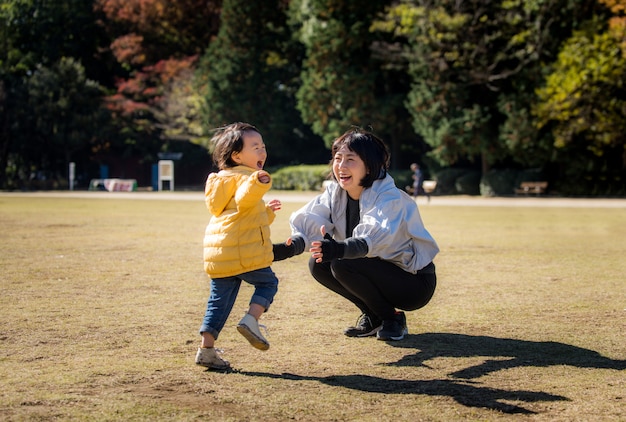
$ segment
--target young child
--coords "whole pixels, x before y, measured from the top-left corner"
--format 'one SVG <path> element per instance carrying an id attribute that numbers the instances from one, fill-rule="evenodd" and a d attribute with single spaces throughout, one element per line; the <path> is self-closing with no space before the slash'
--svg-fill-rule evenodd
<path id="1" fill-rule="evenodd" d="M 210 295 L 200 332 L 202 340 L 196 356 L 196 364 L 219 370 L 230 369 L 230 364 L 217 353 L 214 344 L 223 328 L 235 302 L 242 280 L 255 287 L 247 312 L 237 326 L 238 331 L 258 350 L 268 350 L 269 344 L 259 330 L 258 318 L 269 308 L 277 291 L 278 279 L 269 266 L 277 254 L 277 261 L 304 252 L 304 240 L 289 238 L 284 244 L 272 245 L 270 238 L 270 225 L 276 216 L 274 212 L 281 209 L 281 201 L 275 200 L 264 203 L 263 196 L 271 188 L 271 176 L 263 169 L 267 156 L 266 147 L 258 130 L 250 124 L 238 122 L 222 127 L 211 140 L 214 144 L 213 160 L 220 171 L 209 175 L 205 187 L 206 204 L 212 216 L 207 226 L 204 239 L 204 267 L 211 280 Z"/>

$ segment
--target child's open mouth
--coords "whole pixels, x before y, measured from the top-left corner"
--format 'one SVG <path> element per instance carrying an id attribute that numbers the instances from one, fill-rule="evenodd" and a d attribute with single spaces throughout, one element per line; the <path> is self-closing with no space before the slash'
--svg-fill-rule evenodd
<path id="1" fill-rule="evenodd" d="M 262 169 L 264 164 L 264 162 L 262 161 L 258 161 L 257 163 L 257 167 L 258 169 Z"/>

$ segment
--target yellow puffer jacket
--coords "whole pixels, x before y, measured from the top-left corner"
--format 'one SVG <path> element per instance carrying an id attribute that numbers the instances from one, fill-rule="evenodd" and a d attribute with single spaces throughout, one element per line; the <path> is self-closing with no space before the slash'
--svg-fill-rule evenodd
<path id="1" fill-rule="evenodd" d="M 265 205 L 262 197 L 271 187 L 271 183 L 261 183 L 258 179 L 258 171 L 245 166 L 239 166 L 208 175 L 205 187 L 205 202 L 212 216 L 206 228 L 204 240 L 204 269 L 211 278 L 228 277 L 270 266 L 273 260 L 273 253 L 269 227 L 275 217 L 274 211 Z"/>

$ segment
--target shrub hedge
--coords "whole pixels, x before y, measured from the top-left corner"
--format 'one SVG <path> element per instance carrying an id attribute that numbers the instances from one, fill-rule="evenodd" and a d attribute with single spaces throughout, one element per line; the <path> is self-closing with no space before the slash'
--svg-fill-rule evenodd
<path id="1" fill-rule="evenodd" d="M 300 165 L 283 167 L 272 173 L 272 188 L 280 190 L 315 191 L 321 190 L 323 181 L 329 179 L 330 171 L 328 164 L 322 164 L 320 165 Z"/>
<path id="2" fill-rule="evenodd" d="M 513 195 L 516 187 L 523 181 L 531 181 L 546 180 L 539 169 L 518 170 L 514 169 L 504 169 L 492 170 L 481 177 L 480 172 L 474 169 L 464 168 L 446 168 L 433 173 L 430 178 L 437 181 L 437 187 L 433 195 L 461 195 L 504 196 Z M 283 167 L 274 171 L 270 170 L 273 178 L 273 188 L 280 190 L 313 191 L 320 191 L 324 181 L 330 179 L 330 169 L 327 164 L 307 165 L 306 164 Z M 412 172 L 408 170 L 393 170 L 389 172 L 394 179 L 397 187 L 403 190 L 412 185 Z"/>

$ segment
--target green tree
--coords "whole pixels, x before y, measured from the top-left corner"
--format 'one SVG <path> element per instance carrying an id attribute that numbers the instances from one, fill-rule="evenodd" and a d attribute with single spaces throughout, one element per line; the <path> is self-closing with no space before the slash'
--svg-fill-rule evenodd
<path id="1" fill-rule="evenodd" d="M 98 29 L 91 2 L 79 0 L 70 0 L 59 3 L 40 0 L 4 0 L 0 9 L 0 186 L 8 187 L 11 183 L 6 172 L 10 169 L 11 179 L 27 177 L 31 170 L 22 166 L 32 165 L 19 157 L 20 151 L 28 150 L 44 152 L 51 145 L 41 142 L 41 138 L 30 137 L 33 111 L 29 108 L 33 103 L 28 100 L 29 92 L 26 85 L 37 69 L 52 68 L 64 57 L 77 57 L 84 67 L 87 78 L 97 80 L 103 76 L 102 65 L 98 63 L 97 47 L 102 35 Z M 60 169 L 48 168 L 50 172 Z"/>
<path id="2" fill-rule="evenodd" d="M 293 0 L 291 4 L 290 14 L 292 24 L 298 29 L 298 39 L 306 47 L 306 57 L 303 63 L 301 72 L 302 84 L 297 93 L 298 107 L 304 121 L 311 126 L 314 132 L 324 138 L 327 146 L 339 135 L 351 126 L 377 126 L 384 113 L 378 108 L 376 84 L 379 73 L 379 66 L 372 58 L 372 44 L 378 35 L 370 30 L 372 22 L 388 1 L 328 0 Z M 380 128 L 373 127 L 376 131 Z"/>
<path id="3" fill-rule="evenodd" d="M 323 145 L 320 139 L 312 135 L 302 122 L 296 109 L 294 95 L 300 63 L 300 52 L 294 43 L 286 25 L 285 2 L 277 0 L 268 0 L 260 2 L 252 2 L 245 0 L 225 0 L 223 4 L 220 30 L 216 39 L 212 41 L 202 59 L 197 72 L 197 81 L 205 100 L 204 117 L 208 128 L 214 128 L 235 121 L 246 121 L 258 127 L 268 147 L 271 165 L 288 163 L 295 160 L 313 162 L 324 153 Z"/>
<path id="4" fill-rule="evenodd" d="M 604 188 L 613 191 L 620 188 L 624 192 L 623 172 L 626 165 L 626 60 L 620 47 L 620 40 L 615 38 L 606 28 L 606 22 L 592 20 L 582 30 L 578 31 L 565 43 L 551 72 L 546 79 L 545 86 L 538 89 L 539 101 L 534 109 L 539 129 L 549 130 L 553 137 L 558 162 L 567 164 L 564 176 L 575 183 L 566 184 L 566 188 L 575 193 L 589 192 L 600 187 L 590 186 L 590 181 L 609 178 Z M 576 157 L 576 165 L 572 165 L 572 157 Z M 592 193 L 609 193 L 600 191 Z"/>
<path id="5" fill-rule="evenodd" d="M 106 114 L 101 106 L 102 88 L 98 83 L 86 77 L 83 66 L 73 58 L 63 58 L 51 67 L 38 66 L 25 82 L 26 94 L 26 106 L 30 112 L 29 117 L 28 135 L 35 142 L 30 144 L 37 147 L 31 151 L 32 164 L 36 164 L 35 168 L 56 172 L 65 170 L 77 151 L 88 148 L 94 142 L 99 131 L 98 127 L 101 122 L 106 121 Z"/>
<path id="6" fill-rule="evenodd" d="M 190 66 L 189 68 L 179 71 L 176 76 L 169 82 L 165 88 L 162 99 L 159 103 L 159 107 L 155 111 L 157 120 L 161 123 L 159 125 L 163 132 L 163 138 L 170 140 L 188 140 L 194 144 L 201 145 L 207 145 L 206 134 L 202 122 L 201 115 L 203 102 L 202 97 L 196 90 L 194 84 L 194 69 Z"/>
<path id="7" fill-rule="evenodd" d="M 290 22 L 298 39 L 306 48 L 306 57 L 301 70 L 302 84 L 297 94 L 299 109 L 305 122 L 311 125 L 313 131 L 324 138 L 327 146 L 339 135 L 352 126 L 361 126 L 372 130 L 382 137 L 391 148 L 392 168 L 406 165 L 427 149 L 421 137 L 417 136 L 411 126 L 410 117 L 404 103 L 411 84 L 407 74 L 407 62 L 405 56 L 397 54 L 400 43 L 386 32 L 377 30 L 374 22 L 392 1 L 382 0 L 365 2 L 352 0 L 318 0 L 314 1 L 296 0 L 291 2 L 290 13 Z"/>
<path id="8" fill-rule="evenodd" d="M 413 83 L 407 102 L 415 130 L 433 147 L 432 155 L 443 165 L 451 165 L 468 160 L 480 162 L 484 173 L 493 165 L 511 156 L 511 148 L 529 148 L 523 141 L 535 137 L 532 121 L 528 116 L 533 97 L 525 94 L 536 85 L 544 62 L 552 60 L 562 39 L 566 39 L 575 23 L 590 10 L 589 2 L 577 2 L 566 0 L 526 1 L 522 0 L 492 1 L 476 0 L 467 2 L 414 0 L 402 2 L 389 9 L 384 25 L 399 37 L 406 38 L 410 46 L 409 52 L 410 72 Z M 519 137 L 511 136 L 514 127 L 524 136 Z"/>

